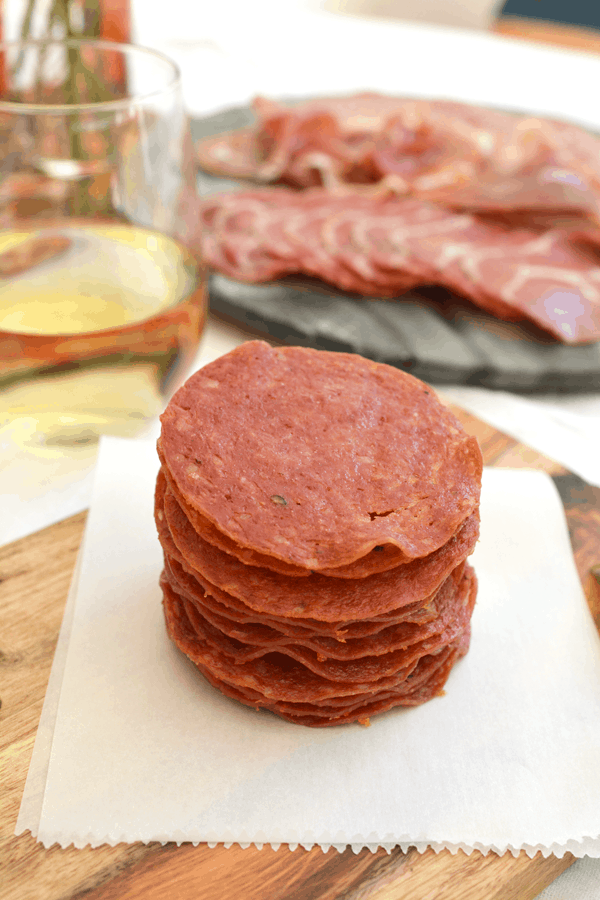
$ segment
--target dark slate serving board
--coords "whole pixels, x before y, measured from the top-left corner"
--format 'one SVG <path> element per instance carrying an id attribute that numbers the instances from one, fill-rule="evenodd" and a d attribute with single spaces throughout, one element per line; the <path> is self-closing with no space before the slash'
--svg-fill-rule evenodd
<path id="1" fill-rule="evenodd" d="M 440 384 L 465 384 L 522 392 L 559 391 L 600 391 L 600 343 L 571 347 L 555 342 L 533 327 L 501 322 L 482 312 L 464 300 L 440 288 L 412 291 L 393 301 L 366 299 L 341 293 L 323 284 L 306 279 L 289 279 L 264 285 L 248 285 L 213 273 L 209 283 L 211 311 L 269 339 L 321 349 L 352 352 L 399 367 L 424 380 Z M 191 121 L 194 140 L 253 124 L 254 116 L 249 107 L 225 110 L 210 117 Z M 216 178 L 200 171 L 199 188 L 202 194 L 243 189 L 248 184 Z"/>

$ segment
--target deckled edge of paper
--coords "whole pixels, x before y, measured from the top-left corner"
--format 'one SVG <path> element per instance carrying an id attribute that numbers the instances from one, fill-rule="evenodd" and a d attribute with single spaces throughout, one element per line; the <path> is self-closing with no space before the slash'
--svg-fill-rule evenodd
<path id="1" fill-rule="evenodd" d="M 226 850 L 236 845 L 245 850 L 252 846 L 260 850 L 267 846 L 276 851 L 284 847 L 293 852 L 300 847 L 306 850 L 318 847 L 325 853 L 332 848 L 341 853 L 349 848 L 356 854 L 366 848 L 374 853 L 383 848 L 389 855 L 397 846 L 405 853 L 412 848 L 422 853 L 431 848 L 436 854 L 447 849 L 454 856 L 459 850 L 468 855 L 477 852 L 486 855 L 492 852 L 501 855 L 509 853 L 515 857 L 524 851 L 530 859 L 540 852 L 545 859 L 551 855 L 561 858 L 568 852 L 577 857 L 600 858 L 600 835 L 548 845 L 540 844 L 493 844 L 422 840 L 395 838 L 389 834 L 382 840 L 371 834 L 370 839 L 357 835 L 353 841 L 340 843 L 330 836 L 305 840 L 274 840 L 260 834 L 253 840 L 246 835 L 239 836 L 191 833 L 186 835 L 109 834 L 100 839 L 90 834 L 59 837 L 53 832 L 39 833 L 39 828 L 54 731 L 71 631 L 82 559 L 84 555 L 87 532 L 86 528 L 76 563 L 68 595 L 29 770 L 17 822 L 14 833 L 19 836 L 27 831 L 47 849 L 58 844 L 63 850 L 71 846 L 77 849 L 96 848 L 104 845 L 115 846 L 122 843 L 193 844 L 205 843 L 212 849 L 222 845 Z"/>
<path id="2" fill-rule="evenodd" d="M 500 856 L 510 853 L 514 858 L 524 851 L 530 859 L 539 853 L 545 858 L 551 855 L 561 858 L 568 852 L 577 858 L 585 857 L 600 858 L 600 837 L 585 837 L 580 840 L 570 840 L 562 844 L 524 844 L 520 846 L 509 844 L 458 843 L 421 840 L 366 840 L 359 837 L 351 843 L 338 843 L 333 840 L 277 841 L 265 839 L 249 840 L 216 839 L 211 835 L 193 835 L 169 837 L 162 835 L 149 836 L 139 834 L 111 834 L 102 839 L 95 838 L 90 835 L 74 836 L 68 840 L 56 838 L 49 834 L 42 835 L 37 839 L 48 849 L 58 843 L 63 850 L 72 845 L 79 850 L 87 846 L 94 848 L 104 845 L 115 846 L 122 843 L 174 843 L 178 846 L 189 842 L 194 846 L 205 842 L 211 850 L 221 845 L 226 849 L 236 846 L 245 849 L 252 847 L 261 850 L 266 846 L 276 851 L 282 848 L 294 851 L 299 848 L 309 851 L 317 846 L 325 853 L 333 848 L 341 853 L 350 848 L 356 855 L 365 848 L 374 853 L 383 848 L 388 854 L 398 847 L 405 853 L 412 848 L 422 853 L 431 848 L 436 854 L 446 850 L 455 856 L 460 850 L 467 855 L 478 852 L 485 856 L 492 852 Z"/>

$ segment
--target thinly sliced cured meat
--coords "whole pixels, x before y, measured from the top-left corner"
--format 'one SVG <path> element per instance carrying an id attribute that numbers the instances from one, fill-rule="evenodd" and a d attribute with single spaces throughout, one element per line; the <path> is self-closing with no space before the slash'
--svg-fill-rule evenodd
<path id="1" fill-rule="evenodd" d="M 284 575 L 301 576 L 308 576 L 311 570 L 282 561 L 276 557 L 256 552 L 250 548 L 240 545 L 220 531 L 208 520 L 186 502 L 174 481 L 163 467 L 160 471 L 157 481 L 157 490 L 160 494 L 161 511 L 166 484 L 188 522 L 186 529 L 189 543 L 189 525 L 204 540 L 248 565 L 269 569 Z M 389 570 L 410 560 L 399 547 L 390 544 L 377 545 L 370 553 L 351 563 L 334 568 L 323 568 L 321 574 L 336 578 L 360 578 Z"/>
<path id="2" fill-rule="evenodd" d="M 373 297 L 394 297 L 417 285 L 436 284 L 457 292 L 500 319 L 528 320 L 565 343 L 585 343 L 600 340 L 600 271 L 597 233 L 592 229 L 510 229 L 495 222 L 413 199 L 373 199 L 358 195 L 339 197 L 320 191 L 297 192 L 268 190 L 215 197 L 204 202 L 200 249 L 208 266 L 241 281 L 267 281 L 298 273 L 319 277 L 342 289 Z M 272 249 L 272 233 L 278 234 L 276 251 Z"/>
<path id="3" fill-rule="evenodd" d="M 320 186 L 333 190 L 370 186 L 379 191 L 411 195 L 463 209 L 490 210 L 579 210 L 598 217 L 600 190 L 600 140 L 576 125 L 448 101 L 396 98 L 374 94 L 360 94 L 352 97 L 320 98 L 291 106 L 258 97 L 253 104 L 258 120 L 255 127 L 202 142 L 197 151 L 202 167 L 219 174 L 247 177 L 266 183 L 282 182 L 301 188 Z"/>
<path id="4" fill-rule="evenodd" d="M 171 557 L 165 549 L 165 567 L 162 577 L 178 594 L 195 604 L 202 611 L 207 610 L 233 622 L 248 625 L 264 625 L 293 638 L 326 637 L 341 643 L 374 635 L 391 625 L 403 625 L 409 623 L 426 625 L 437 617 L 436 593 L 423 599 L 380 615 L 353 620 L 333 621 L 321 621 L 305 617 L 301 619 L 258 612 L 250 608 L 240 599 L 211 584 L 198 571 L 192 574 L 183 567 L 183 563 L 177 561 L 177 556 Z"/>
<path id="5" fill-rule="evenodd" d="M 303 665 L 310 671 L 334 682 L 378 682 L 381 678 L 410 672 L 422 656 L 438 652 L 458 637 L 468 625 L 472 612 L 470 571 L 458 585 L 448 585 L 449 602 L 440 614 L 437 631 L 430 627 L 429 633 L 404 636 L 401 628 L 391 628 L 377 640 L 355 642 L 354 646 L 338 644 L 337 648 L 346 648 L 346 652 L 329 653 L 326 647 L 316 648 L 309 646 L 309 641 L 278 640 L 276 635 L 269 643 L 250 643 L 236 638 L 210 623 L 195 605 L 183 599 L 188 619 L 193 630 L 199 639 L 231 659 L 237 665 L 252 662 L 275 652 Z"/>
<path id="6" fill-rule="evenodd" d="M 356 721 L 367 724 L 370 716 L 398 705 L 409 706 L 423 703 L 440 693 L 457 658 L 464 654 L 468 647 L 469 630 L 465 629 L 454 641 L 439 653 L 422 656 L 414 665 L 394 676 L 384 676 L 373 683 L 348 683 L 332 682 L 311 672 L 301 664 L 276 654 L 246 663 L 235 664 L 215 648 L 200 640 L 192 628 L 184 604 L 168 588 L 165 593 L 164 606 L 168 633 L 208 680 L 224 694 L 252 707 L 270 709 L 281 717 L 296 723 L 316 727 L 349 723 Z"/>
<path id="7" fill-rule="evenodd" d="M 321 659 L 346 660 L 383 655 L 392 650 L 402 650 L 419 645 L 419 656 L 424 654 L 424 642 L 445 635 L 440 641 L 446 643 L 465 626 L 470 614 L 472 571 L 464 578 L 464 566 L 459 566 L 446 580 L 436 593 L 429 606 L 435 613 L 428 616 L 426 621 L 420 621 L 416 614 L 400 622 L 381 624 L 378 630 L 342 639 L 307 629 L 299 630 L 293 635 L 281 630 L 281 625 L 273 620 L 261 622 L 237 622 L 224 612 L 216 612 L 214 603 L 198 599 L 180 588 L 180 584 L 165 577 L 171 588 L 194 607 L 198 614 L 218 631 L 237 642 L 232 652 L 236 659 L 250 659 L 266 653 L 295 646 L 309 649 Z M 428 645 L 427 652 L 432 652 L 432 645 Z M 193 625 L 193 616 L 188 614 Z"/>
<path id="8" fill-rule="evenodd" d="M 465 433 L 457 419 L 426 385 L 402 371 L 352 354 L 328 353 L 299 347 L 272 348 L 262 341 L 247 342 L 194 374 L 176 394 L 162 416 L 161 450 L 169 473 L 188 502 L 237 543 L 315 571 L 353 563 L 381 544 L 392 543 L 411 559 L 423 557 L 446 545 L 478 507 L 482 461 L 477 441 Z"/>
<path id="9" fill-rule="evenodd" d="M 208 519 L 188 504 L 164 466 L 160 470 L 157 480 L 157 499 L 159 503 L 157 515 L 159 515 L 162 523 L 164 517 L 162 507 L 164 499 L 164 494 L 167 486 L 181 508 L 189 524 L 198 535 L 206 541 L 224 552 L 234 556 L 247 565 L 265 567 L 285 575 L 306 576 L 310 575 L 310 570 L 258 552 L 249 547 L 244 547 L 238 544 L 222 532 Z M 159 440 L 158 447 L 159 455 L 162 459 Z"/>
<path id="10" fill-rule="evenodd" d="M 315 573 L 300 579 L 253 567 L 250 571 L 236 558 L 223 553 L 198 537 L 193 543 L 187 542 L 180 515 L 175 507 L 166 505 L 165 513 L 172 540 L 181 555 L 183 568 L 194 577 L 198 572 L 211 584 L 242 601 L 245 605 L 256 611 L 300 620 L 307 618 L 328 621 L 371 618 L 412 603 L 421 602 L 435 592 L 451 571 L 473 551 L 479 532 L 477 516 L 470 517 L 453 539 L 430 555 L 385 572 L 359 579 L 334 579 Z"/>
<path id="11" fill-rule="evenodd" d="M 160 579 L 167 633 L 210 684 L 229 697 L 258 710 L 264 708 L 293 723 L 313 727 L 368 722 L 369 716 L 396 706 L 418 705 L 440 694 L 455 662 L 467 651 L 478 582 L 467 561 L 479 534 L 480 449 L 425 384 L 395 369 L 354 356 L 293 348 L 274 349 L 261 342 L 249 342 L 200 370 L 175 395 L 162 418 L 154 513 L 165 565 Z M 379 545 L 386 565 L 376 568 Z"/>
<path id="12" fill-rule="evenodd" d="M 427 659 L 436 654 L 424 654 L 400 668 L 383 666 L 383 675 L 363 666 L 354 666 L 347 669 L 347 678 L 341 681 L 318 674 L 291 657 L 278 653 L 268 654 L 246 662 L 239 662 L 222 650 L 216 642 L 211 643 L 198 635 L 190 621 L 185 602 L 179 599 L 175 593 L 167 589 L 165 593 L 165 608 L 169 632 L 178 638 L 177 642 L 197 666 L 207 668 L 214 676 L 241 688 L 247 688 L 275 701 L 309 702 L 353 695 L 374 690 L 374 685 L 383 690 L 396 689 L 400 693 L 409 676 L 416 670 L 421 659 Z M 406 684 L 406 694 L 411 691 Z"/>
<path id="13" fill-rule="evenodd" d="M 162 505 L 167 484 L 170 491 L 191 527 L 204 540 L 235 557 L 245 564 L 270 569 L 285 575 L 300 576 L 309 576 L 310 570 L 284 562 L 275 557 L 260 553 L 238 544 L 219 530 L 207 519 L 187 503 L 168 472 L 162 466 L 157 479 L 157 497 L 160 503 L 160 519 L 163 519 Z M 389 570 L 410 560 L 402 550 L 392 544 L 377 545 L 370 553 L 351 563 L 334 568 L 322 568 L 321 574 L 336 578 L 360 578 Z M 162 456 L 159 441 L 159 455 Z"/>

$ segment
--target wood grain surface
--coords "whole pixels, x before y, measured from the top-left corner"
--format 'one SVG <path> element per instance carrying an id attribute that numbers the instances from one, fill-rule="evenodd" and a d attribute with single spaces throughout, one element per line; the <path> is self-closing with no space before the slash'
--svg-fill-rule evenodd
<path id="1" fill-rule="evenodd" d="M 27 833 L 16 838 L 14 830 L 69 584 L 85 522 L 83 513 L 0 549 L 0 780 L 2 795 L 0 822 L 0 900 L 130 900 L 232 900 L 460 900 L 531 900 L 574 860 L 569 854 L 562 859 L 525 856 L 435 853 L 364 851 L 359 853 L 313 850 L 280 851 L 184 845 L 135 844 L 79 850 L 55 846 L 47 850 Z M 593 610 L 600 624 L 600 601 L 590 569 L 600 561 L 600 490 L 594 489 L 552 462 L 464 412 L 455 410 L 468 430 L 479 438 L 487 465 L 540 468 L 552 474 L 563 496 L 578 570 L 596 604 Z"/>

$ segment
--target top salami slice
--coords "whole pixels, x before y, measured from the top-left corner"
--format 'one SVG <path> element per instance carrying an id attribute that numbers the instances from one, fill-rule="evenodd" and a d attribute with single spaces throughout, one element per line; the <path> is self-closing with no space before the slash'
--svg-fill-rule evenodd
<path id="1" fill-rule="evenodd" d="M 482 463 L 480 447 L 426 385 L 402 371 L 355 356 L 294 347 L 274 349 L 260 341 L 247 342 L 194 374 L 172 399 L 162 417 L 161 454 L 172 480 L 187 503 L 240 545 L 314 571 L 346 565 L 363 557 L 377 546 L 393 543 L 410 559 L 424 557 L 445 544 L 478 506 Z"/>

